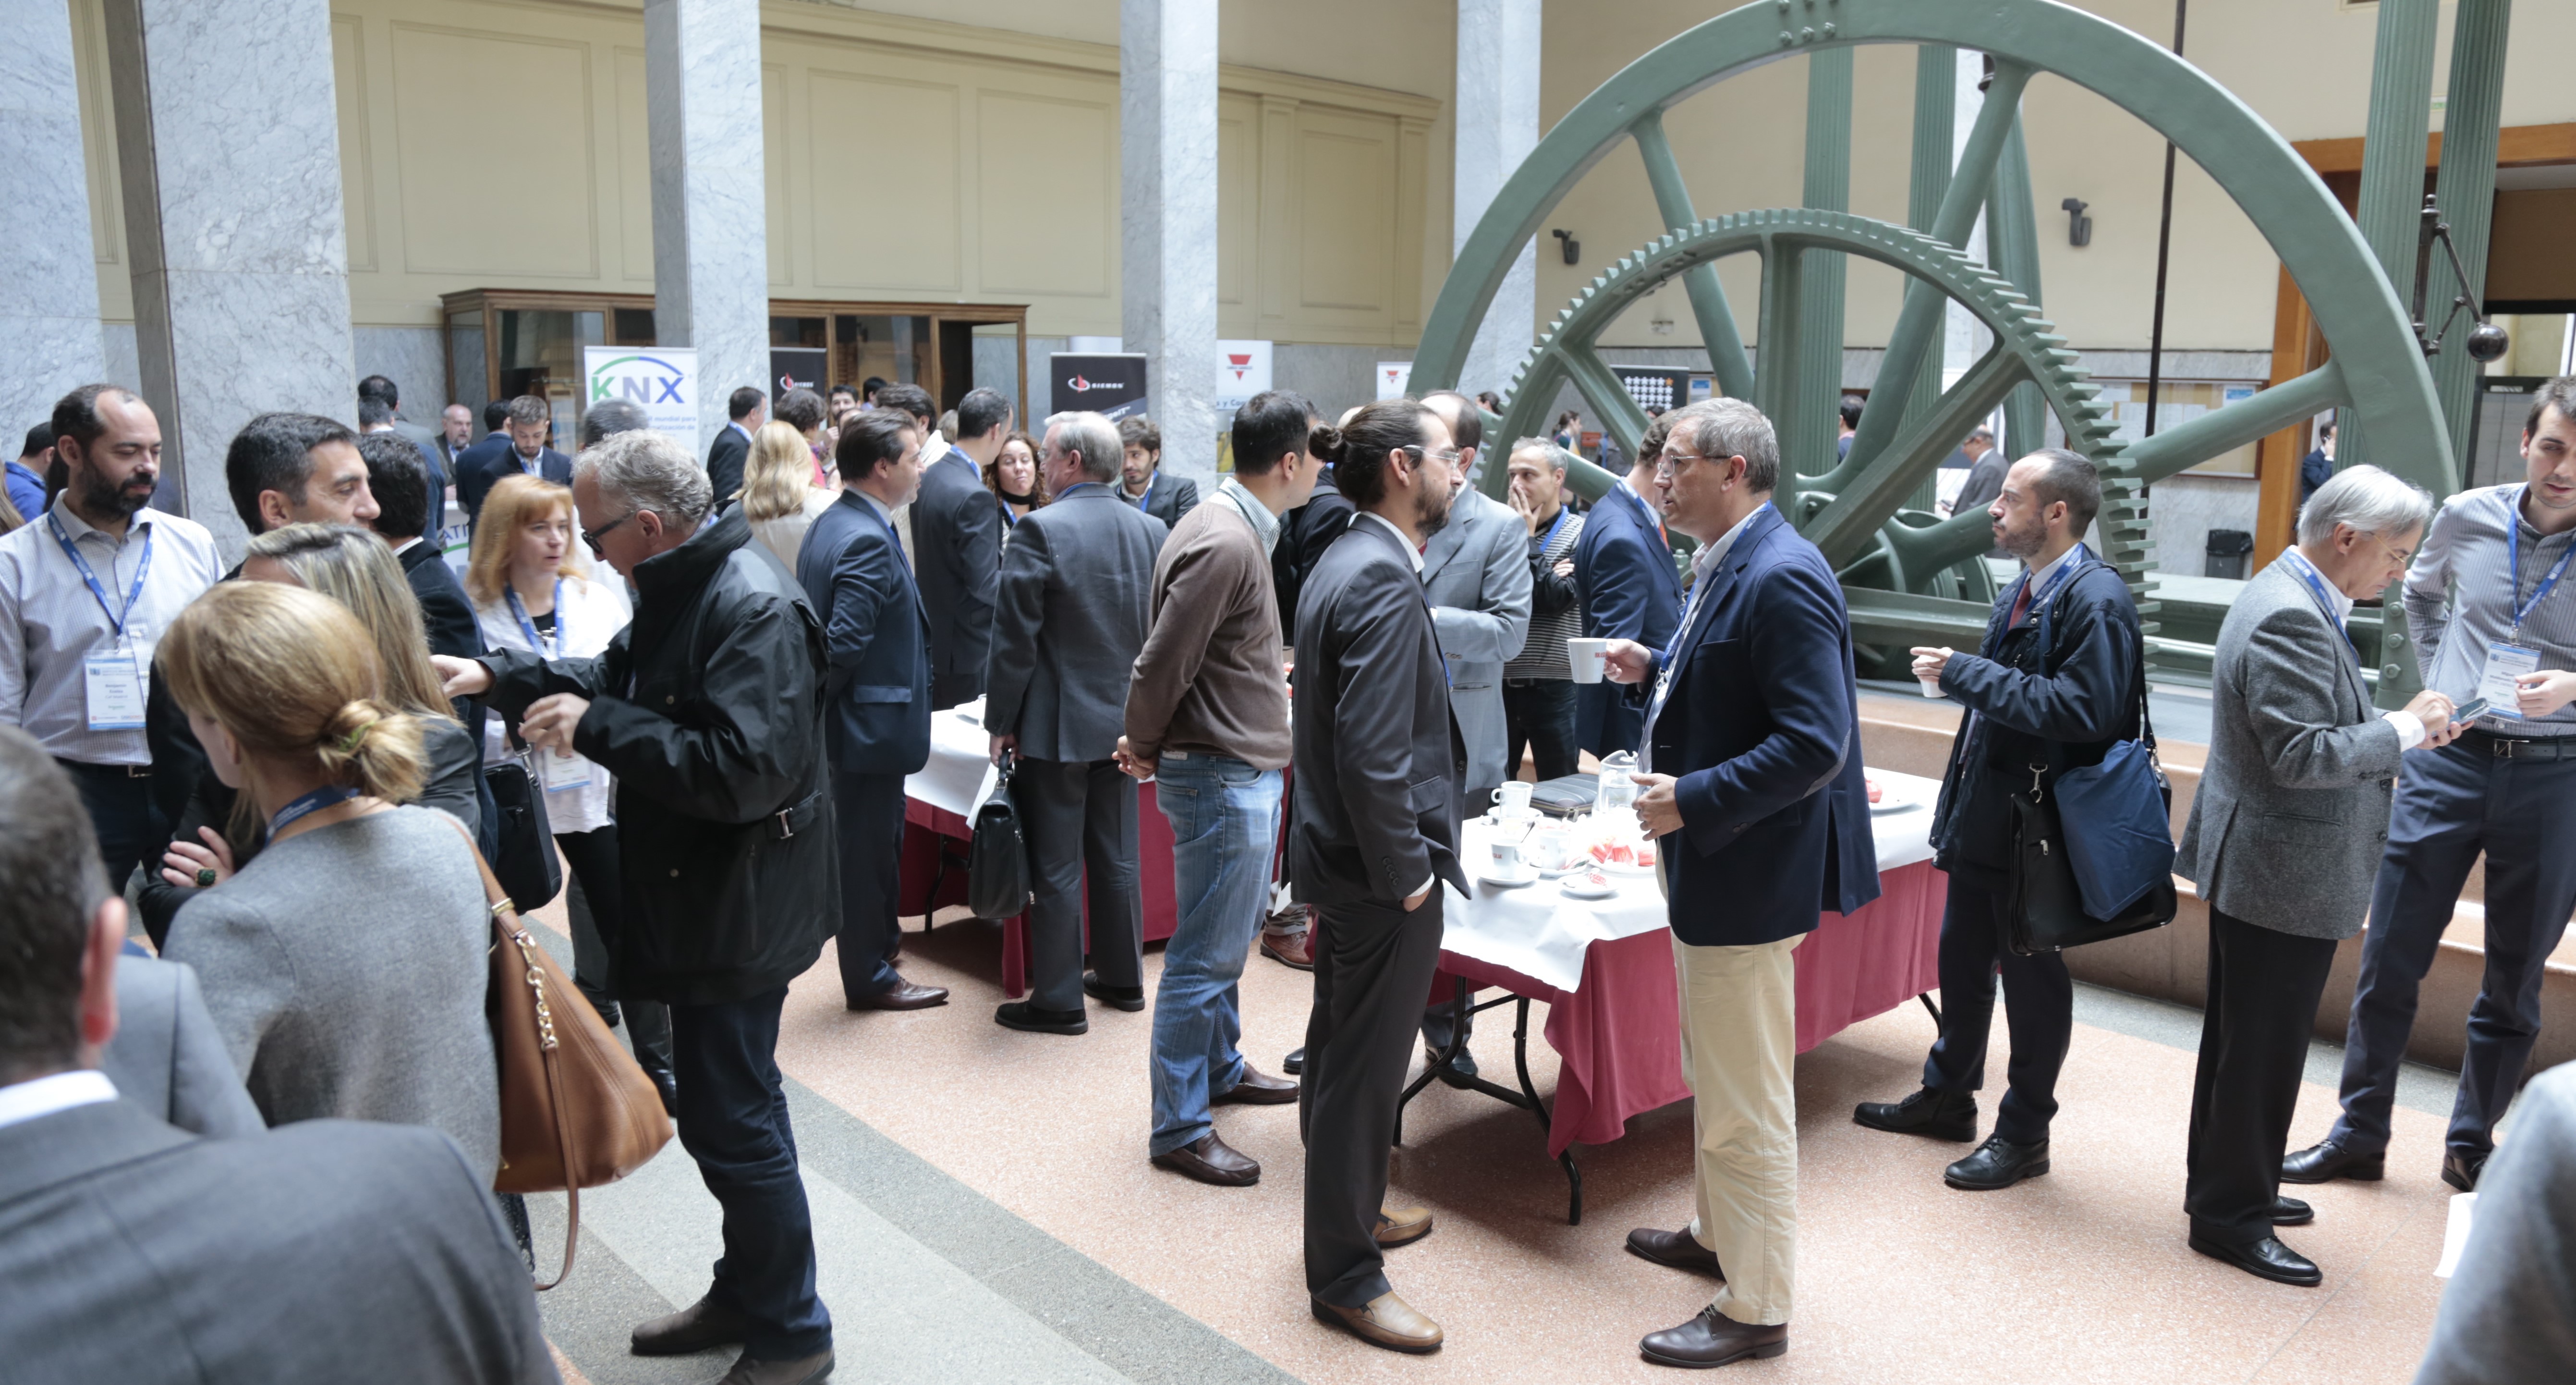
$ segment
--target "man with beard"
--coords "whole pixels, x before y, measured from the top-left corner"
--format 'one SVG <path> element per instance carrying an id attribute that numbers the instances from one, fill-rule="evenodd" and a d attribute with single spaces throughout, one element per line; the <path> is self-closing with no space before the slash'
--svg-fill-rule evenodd
<path id="1" fill-rule="evenodd" d="M 1419 577 L 1422 545 L 1447 519 L 1458 452 L 1440 415 L 1412 400 L 1374 402 L 1352 417 L 1327 455 L 1358 514 L 1325 553 L 1300 592 L 1297 714 L 1292 727 L 1295 806 L 1287 856 L 1297 890 L 1322 915 L 1304 1057 L 1301 1122 L 1307 1145 L 1303 1254 L 1312 1312 L 1319 1320 L 1385 1349 L 1423 1354 L 1441 1346 L 1442 1329 L 1394 1294 L 1383 1271 L 1383 1249 L 1429 1231 L 1429 1213 L 1385 1210 L 1388 1153 L 1412 1036 L 1438 960 L 1443 928 L 1442 878 L 1467 890 L 1457 859 L 1457 789 L 1468 762 L 1450 705 L 1441 647 Z"/>
<path id="2" fill-rule="evenodd" d="M 2013 464 L 1989 510 L 1997 546 L 2026 565 L 2024 575 L 1999 595 L 1978 655 L 1937 648 L 1914 648 L 1914 672 L 1969 708 L 1945 773 L 1930 835 L 1949 884 L 1939 955 L 1943 1015 L 1919 1091 L 1896 1103 L 1861 1102 L 1854 1119 L 1865 1127 L 1959 1142 L 1973 1141 L 1998 969 L 2012 1035 L 2008 1086 L 1991 1138 L 1944 1171 L 1947 1184 L 1966 1191 L 1998 1190 L 2049 1171 L 2048 1128 L 2057 1106 L 2052 1092 L 2071 1034 L 2071 980 L 2060 954 L 2015 955 L 2005 943 L 2013 834 L 2009 794 L 2039 765 L 2044 776 L 2098 763 L 2115 739 L 2134 735 L 2140 721 L 2142 630 L 2126 584 L 2079 541 L 2100 506 L 2100 482 L 2093 464 L 2072 452 L 2043 448 Z"/>
<path id="3" fill-rule="evenodd" d="M 137 865 L 156 861 L 168 834 L 154 807 L 145 714 L 154 643 L 178 612 L 219 579 L 223 566 L 209 531 L 189 519 L 148 508 L 157 484 L 162 438 L 154 413 L 136 394 L 111 384 L 93 384 L 76 389 L 56 404 L 52 419 L 58 456 L 68 467 L 68 483 L 48 510 L 0 540 L 0 720 L 26 730 L 72 775 L 93 822 L 112 888 L 120 889 Z"/>

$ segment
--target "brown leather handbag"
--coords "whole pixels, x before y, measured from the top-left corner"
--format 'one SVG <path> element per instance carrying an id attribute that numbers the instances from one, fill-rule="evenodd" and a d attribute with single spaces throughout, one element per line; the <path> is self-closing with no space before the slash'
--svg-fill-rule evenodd
<path id="1" fill-rule="evenodd" d="M 519 919 L 488 864 L 475 852 L 494 926 L 486 1007 L 498 1063 L 501 1112 L 501 1162 L 493 1190 L 518 1194 L 559 1191 L 568 1193 L 567 1245 L 557 1279 L 535 1286 L 540 1292 L 562 1283 L 573 1265 L 579 1232 L 579 1189 L 615 1182 L 650 1160 L 674 1133 L 654 1085 Z"/>

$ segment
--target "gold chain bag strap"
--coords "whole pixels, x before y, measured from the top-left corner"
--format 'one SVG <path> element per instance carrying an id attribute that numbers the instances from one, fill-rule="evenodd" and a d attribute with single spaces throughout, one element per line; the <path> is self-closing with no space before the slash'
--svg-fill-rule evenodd
<path id="1" fill-rule="evenodd" d="M 520 920 L 488 864 L 466 837 L 482 880 L 494 928 L 486 1007 L 498 1065 L 502 1156 L 493 1191 L 519 1194 L 562 1191 L 569 1195 L 567 1242 L 561 1270 L 553 1281 L 536 1285 L 539 1292 L 559 1285 L 570 1274 L 579 1238 L 579 1190 L 616 1181 L 651 1159 L 674 1133 L 654 1085 Z"/>

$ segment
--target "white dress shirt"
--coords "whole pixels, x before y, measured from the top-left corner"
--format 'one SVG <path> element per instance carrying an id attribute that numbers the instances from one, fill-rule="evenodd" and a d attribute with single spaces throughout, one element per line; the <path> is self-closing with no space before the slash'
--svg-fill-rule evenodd
<path id="1" fill-rule="evenodd" d="M 112 1101 L 119 1095 L 105 1073 L 87 1068 L 71 1070 L 0 1087 L 0 1128 L 36 1119 L 82 1105 Z"/>
<path id="2" fill-rule="evenodd" d="M 153 648 L 182 609 L 222 577 L 223 565 L 208 530 L 185 518 L 147 507 L 132 517 L 121 540 L 88 524 L 72 511 L 67 492 L 44 514 L 0 539 L 0 723 L 17 724 L 57 758 L 88 764 L 146 766 L 151 758 L 143 729 L 89 730 L 85 659 L 127 647 L 140 676 L 148 680 Z M 47 517 L 57 520 L 107 592 L 109 603 L 122 611 L 150 535 L 151 558 L 141 592 L 124 616 L 124 635 L 63 550 Z"/>
<path id="3" fill-rule="evenodd" d="M 1702 547 L 1693 557 L 1693 580 L 1691 593 L 1676 631 L 1674 655 L 1679 656 L 1679 641 L 1687 639 L 1702 599 L 1709 587 L 1709 576 L 1725 558 L 1752 519 L 1771 506 L 1766 501 L 1711 543 Z M 1669 661 L 1658 658 L 1657 682 L 1651 696 L 1637 755 L 1637 773 L 1650 773 L 1652 760 L 1652 732 L 1664 704 L 1672 672 Z"/>
<path id="4" fill-rule="evenodd" d="M 2312 597 L 2321 589 L 2330 607 L 2324 611 L 2348 641 L 2348 621 L 2355 602 L 2325 577 L 2295 546 L 2284 551 L 2281 561 L 2293 564 L 2292 572 L 2313 576 L 2316 580 L 2310 588 Z M 2424 723 L 2411 712 L 2396 708 L 2380 714 L 2395 729 L 2400 737 L 2401 752 L 2421 746 L 2428 737 Z"/>

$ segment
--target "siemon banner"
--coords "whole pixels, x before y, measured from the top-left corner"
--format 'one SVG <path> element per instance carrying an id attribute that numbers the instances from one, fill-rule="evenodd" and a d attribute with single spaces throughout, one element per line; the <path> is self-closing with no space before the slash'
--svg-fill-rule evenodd
<path id="1" fill-rule="evenodd" d="M 1053 412 L 1097 412 L 1114 421 L 1147 413 L 1146 378 L 1147 357 L 1140 353 L 1055 353 L 1048 358 Z"/>

